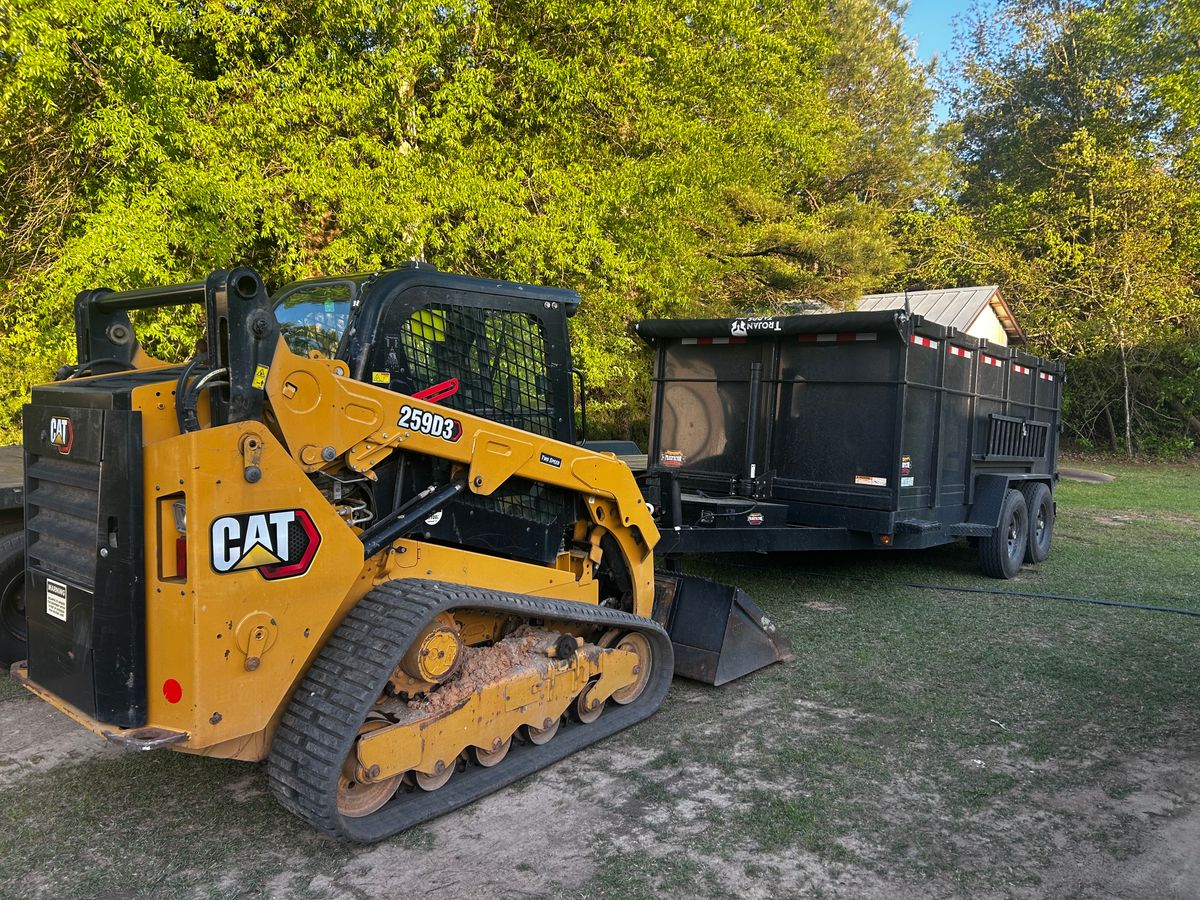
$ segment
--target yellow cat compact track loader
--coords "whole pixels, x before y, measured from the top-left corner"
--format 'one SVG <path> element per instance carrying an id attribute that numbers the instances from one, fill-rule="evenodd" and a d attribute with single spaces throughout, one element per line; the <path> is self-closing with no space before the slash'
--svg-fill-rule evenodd
<path id="1" fill-rule="evenodd" d="M 655 574 L 653 551 L 659 532 L 628 468 L 614 456 L 575 443 L 573 379 L 565 322 L 580 300 L 573 292 L 459 277 L 413 263 L 385 273 L 296 283 L 269 300 L 260 277 L 249 268 L 213 272 L 204 282 L 123 292 L 88 290 L 75 301 L 79 364 L 35 391 L 24 411 L 27 659 L 11 671 L 27 688 L 87 727 L 122 746 L 267 762 L 271 789 L 283 805 L 325 833 L 356 841 L 374 841 L 460 806 L 651 715 L 662 702 L 673 672 L 717 684 L 782 658 L 788 653 L 759 609 L 740 591 L 696 578 Z M 207 335 L 189 364 L 173 367 L 148 357 L 137 342 L 128 311 L 191 302 L 205 306 Z"/>

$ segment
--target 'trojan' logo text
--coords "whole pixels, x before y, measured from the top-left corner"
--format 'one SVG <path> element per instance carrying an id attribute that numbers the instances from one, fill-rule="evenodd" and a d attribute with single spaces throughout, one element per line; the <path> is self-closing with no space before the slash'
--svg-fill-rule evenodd
<path id="1" fill-rule="evenodd" d="M 781 324 L 777 319 L 770 317 L 749 317 L 734 320 L 731 326 L 731 335 L 735 337 L 746 337 L 749 333 L 770 332 L 781 332 Z"/>

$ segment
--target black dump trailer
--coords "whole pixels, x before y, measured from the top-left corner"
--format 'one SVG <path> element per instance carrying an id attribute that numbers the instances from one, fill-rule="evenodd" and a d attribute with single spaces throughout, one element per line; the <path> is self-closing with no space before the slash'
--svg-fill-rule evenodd
<path id="1" fill-rule="evenodd" d="M 637 333 L 654 349 L 654 395 L 644 491 L 655 508 L 661 535 L 660 554 L 922 548 L 970 537 L 978 543 L 982 568 L 993 577 L 1011 578 L 1024 562 L 1039 562 L 1048 553 L 1054 519 L 1064 365 L 975 338 L 900 311 L 733 319 L 649 320 L 636 324 Z"/>

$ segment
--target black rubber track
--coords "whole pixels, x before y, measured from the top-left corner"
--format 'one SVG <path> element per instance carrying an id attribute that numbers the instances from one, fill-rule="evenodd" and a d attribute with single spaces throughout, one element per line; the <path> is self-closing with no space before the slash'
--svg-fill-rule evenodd
<path id="1" fill-rule="evenodd" d="M 268 764 L 269 785 L 278 802 L 322 832 L 348 841 L 369 842 L 380 840 L 479 799 L 582 748 L 648 717 L 662 704 L 673 674 L 673 650 L 666 632 L 652 620 L 585 603 L 538 598 L 433 581 L 409 579 L 390 582 L 371 591 L 347 615 L 305 675 L 285 713 L 273 742 Z M 407 648 L 437 614 L 460 607 L 505 612 L 524 619 L 567 621 L 640 632 L 650 638 L 654 664 L 650 680 L 639 699 L 623 707 L 612 702 L 598 721 L 586 726 L 565 717 L 558 735 L 543 746 L 515 743 L 502 763 L 491 768 L 470 764 L 438 791 L 402 790 L 376 813 L 360 818 L 341 817 L 336 806 L 338 774 L 360 727 Z"/>

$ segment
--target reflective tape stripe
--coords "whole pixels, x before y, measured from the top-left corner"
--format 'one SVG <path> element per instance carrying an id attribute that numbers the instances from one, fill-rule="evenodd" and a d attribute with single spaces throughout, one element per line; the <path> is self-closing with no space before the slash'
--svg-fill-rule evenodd
<path id="1" fill-rule="evenodd" d="M 1002 368 L 1004 364 L 1003 361 L 987 355 L 982 355 L 982 361 L 986 364 L 993 366 Z"/>
<path id="2" fill-rule="evenodd" d="M 972 352 L 950 344 L 949 349 L 950 355 L 958 356 L 967 359 L 971 359 L 973 356 Z"/>
<path id="3" fill-rule="evenodd" d="M 1029 368 L 1013 363 L 1012 366 L 1012 370 L 1017 373 L 1026 375 L 1031 374 L 1031 370 Z"/>
<path id="4" fill-rule="evenodd" d="M 682 338 L 681 343 L 685 345 L 715 345 L 744 344 L 748 340 L 744 337 L 704 337 L 700 338 Z"/>
<path id="5" fill-rule="evenodd" d="M 842 332 L 840 333 L 800 334 L 796 336 L 800 343 L 842 343 L 868 341 L 877 341 L 877 333 L 864 333 Z"/>
<path id="6" fill-rule="evenodd" d="M 911 336 L 911 343 L 920 346 L 932 349 L 937 349 L 939 345 L 937 341 L 916 335 Z"/>
<path id="7" fill-rule="evenodd" d="M 1055 379 L 1053 375 L 1049 373 L 1043 372 L 1039 372 L 1039 379 L 1053 382 Z"/>

